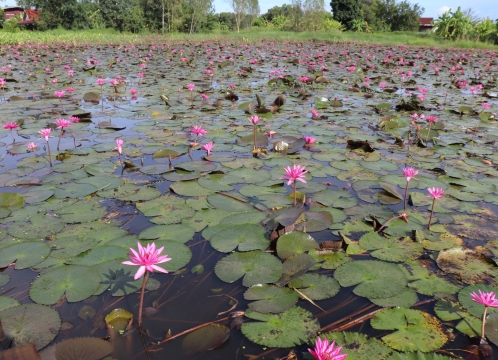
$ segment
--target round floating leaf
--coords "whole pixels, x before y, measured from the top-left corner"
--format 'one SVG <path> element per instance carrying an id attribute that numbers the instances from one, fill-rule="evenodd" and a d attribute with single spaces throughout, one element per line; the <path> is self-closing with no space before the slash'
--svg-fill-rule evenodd
<path id="1" fill-rule="evenodd" d="M 478 250 L 466 249 L 459 247 L 441 251 L 440 251 L 436 261 L 439 267 L 447 273 L 458 275 L 463 281 L 472 284 L 483 281 L 488 276 L 495 277 L 498 273 L 495 267 L 490 264 Z"/>
<path id="2" fill-rule="evenodd" d="M 353 291 L 356 295 L 371 298 L 387 298 L 395 296 L 401 293 L 404 289 L 407 282 L 404 274 L 398 266 L 394 264 L 386 263 L 380 261 L 362 260 L 345 263 L 335 270 L 334 276 L 343 287 L 358 285 Z"/>
<path id="3" fill-rule="evenodd" d="M 221 345 L 226 341 L 227 341 L 230 335 L 230 330 L 226 326 L 218 324 L 211 324 L 201 328 L 189 334 L 183 339 L 182 346 L 185 351 L 186 355 L 191 355 L 209 350 L 214 349 Z"/>
<path id="4" fill-rule="evenodd" d="M 49 269 L 41 273 L 39 277 L 35 279 L 30 288 L 29 293 L 31 299 L 37 303 L 51 305 L 57 303 L 65 293 L 68 302 L 77 302 L 85 299 L 89 297 L 99 288 L 101 277 L 99 273 L 93 269 L 89 267 L 78 265 L 68 265 L 53 269 Z"/>
<path id="5" fill-rule="evenodd" d="M 311 338 L 315 336 L 320 327 L 318 322 L 310 312 L 299 307 L 295 307 L 278 314 L 264 314 L 253 311 L 250 309 L 245 312 L 245 316 L 255 320 L 259 320 L 259 322 L 245 322 L 241 328 L 242 333 L 250 340 L 260 345 L 281 348 L 286 348 L 295 346 L 306 342 Z"/>
<path id="6" fill-rule="evenodd" d="M 89 174 L 95 176 L 103 175 L 107 175 L 111 174 L 116 170 L 117 166 L 111 162 L 100 162 L 102 163 L 92 164 L 87 166 L 83 169 Z"/>
<path id="7" fill-rule="evenodd" d="M 433 353 L 431 354 L 425 354 L 419 351 L 415 352 L 417 353 L 398 353 L 394 352 L 390 357 L 386 358 L 386 360 L 451 360 L 455 358 L 451 357 Z"/>
<path id="8" fill-rule="evenodd" d="M 153 159 L 160 158 L 169 158 L 173 159 L 179 156 L 180 155 L 177 151 L 170 149 L 162 149 L 155 152 L 152 157 Z"/>
<path id="9" fill-rule="evenodd" d="M 200 210 L 196 212 L 194 216 L 188 219 L 182 221 L 182 223 L 188 225 L 198 232 L 202 231 L 206 226 L 212 226 L 217 225 L 224 219 L 228 217 L 231 213 L 227 211 L 220 209 L 208 209 L 204 210 Z"/>
<path id="10" fill-rule="evenodd" d="M 69 183 L 67 184 L 59 185 L 55 191 L 55 197 L 59 199 L 68 197 L 69 198 L 80 198 L 95 193 L 98 189 L 94 186 L 90 184 Z"/>
<path id="11" fill-rule="evenodd" d="M 6 309 L 14 307 L 20 305 L 20 302 L 17 300 L 7 296 L 0 296 L 0 312 Z"/>
<path id="12" fill-rule="evenodd" d="M 371 256 L 386 261 L 399 262 L 404 261 L 407 259 L 416 259 L 422 254 L 423 250 L 422 244 L 413 242 L 409 236 L 403 239 L 389 238 L 383 238 L 376 232 L 371 232 L 362 236 L 359 241 L 360 247 L 366 250 L 375 250 L 371 252 Z"/>
<path id="13" fill-rule="evenodd" d="M 195 230 L 188 226 L 184 225 L 177 224 L 175 225 L 162 225 L 154 226 L 143 231 L 139 235 L 139 239 L 152 240 L 158 239 L 161 240 L 169 240 L 176 241 L 181 243 L 185 243 L 192 239 L 195 234 Z"/>
<path id="14" fill-rule="evenodd" d="M 128 252 L 128 250 L 118 246 L 112 245 L 102 245 L 104 246 L 99 246 L 76 258 L 69 260 L 69 263 L 73 264 L 89 266 L 90 267 L 100 264 L 102 264 L 115 259 L 126 259 Z"/>
<path id="15" fill-rule="evenodd" d="M 221 252 L 229 253 L 237 248 L 240 251 L 264 250 L 268 247 L 270 242 L 265 236 L 266 231 L 262 226 L 254 224 L 245 224 L 241 225 L 235 226 L 217 233 L 211 238 L 211 244 L 213 248 Z"/>
<path id="16" fill-rule="evenodd" d="M 254 211 L 247 211 L 249 212 L 244 212 L 233 214 L 227 217 L 221 221 L 220 225 L 232 226 L 244 224 L 258 224 L 265 219 L 268 215 L 264 212 Z"/>
<path id="17" fill-rule="evenodd" d="M 176 172 L 172 172 L 163 174 L 162 177 L 169 181 L 185 181 L 197 179 L 201 177 L 202 175 L 201 173 L 196 171 L 191 171 L 193 172 L 187 171 L 177 170 Z"/>
<path id="18" fill-rule="evenodd" d="M 396 307 L 409 308 L 414 305 L 418 301 L 418 297 L 415 291 L 410 288 L 405 288 L 401 293 L 395 296 L 387 298 L 381 299 L 370 298 L 368 299 L 378 306 L 385 307 Z"/>
<path id="19" fill-rule="evenodd" d="M 62 208 L 57 211 L 57 213 L 62 221 L 69 224 L 74 223 L 81 223 L 94 221 L 105 216 L 107 212 L 105 207 L 101 207 L 99 202 L 93 199 L 81 199 L 76 203 L 72 204 Z"/>
<path id="20" fill-rule="evenodd" d="M 75 360 L 79 359 L 92 360 L 99 360 L 112 353 L 113 347 L 110 342 L 97 338 L 85 337 L 83 338 L 78 338 L 68 339 L 54 345 L 55 349 L 55 356 L 57 360 Z"/>
<path id="21" fill-rule="evenodd" d="M 326 269 L 336 269 L 341 265 L 352 260 L 347 254 L 343 252 L 339 252 L 331 250 L 312 250 L 308 253 L 318 262 L 321 263 L 321 268 Z"/>
<path id="22" fill-rule="evenodd" d="M 88 305 L 83 305 L 78 312 L 78 318 L 79 316 L 82 320 L 91 319 L 95 316 L 96 312 L 96 310 L 92 307 Z"/>
<path id="23" fill-rule="evenodd" d="M 306 274 L 302 276 L 289 282 L 288 286 L 292 288 L 296 288 L 302 293 L 309 299 L 314 300 L 323 300 L 334 296 L 340 291 L 340 286 L 336 279 L 324 275 L 316 274 Z"/>
<path id="24" fill-rule="evenodd" d="M 24 242 L 18 243 L 2 248 L 0 255 L 0 268 L 8 266 L 11 263 L 16 262 L 15 269 L 24 269 L 36 265 L 45 259 L 50 254 L 50 246 L 42 241 L 26 241 Z"/>
<path id="25" fill-rule="evenodd" d="M 319 249 L 319 244 L 311 236 L 306 233 L 298 231 L 293 231 L 280 236 L 277 242 L 277 252 L 278 256 L 282 259 L 286 259 L 292 256 L 304 253 L 309 251 L 313 249 Z"/>
<path id="26" fill-rule="evenodd" d="M 172 166 L 165 164 L 154 164 L 150 165 L 144 166 L 139 169 L 142 173 L 150 175 L 156 175 L 174 171 L 174 169 Z"/>
<path id="27" fill-rule="evenodd" d="M 9 275 L 0 273 L 0 287 L 3 286 L 9 282 L 10 278 L 10 276 Z"/>
<path id="28" fill-rule="evenodd" d="M 283 272 L 283 265 L 276 257 L 263 251 L 256 250 L 252 251 L 239 253 L 234 253 L 220 260 L 215 267 L 215 273 L 221 280 L 226 282 L 231 283 L 243 277 L 243 285 L 247 287 L 252 286 L 257 284 L 272 283 L 276 282 L 281 276 Z"/>
<path id="29" fill-rule="evenodd" d="M 175 169 L 179 169 L 187 171 L 204 172 L 209 172 L 215 170 L 217 166 L 214 164 L 210 162 L 204 161 L 200 160 L 202 161 L 192 161 L 180 163 L 175 165 Z"/>
<path id="30" fill-rule="evenodd" d="M 60 317 L 58 312 L 46 306 L 34 304 L 25 304 L 7 309 L 0 312 L 0 318 L 6 338 L 12 339 L 13 346 L 21 346 L 30 342 L 34 342 L 38 350 L 44 347 L 52 341 L 58 333 L 61 323 Z"/>
<path id="31" fill-rule="evenodd" d="M 242 196 L 236 194 L 229 193 L 230 197 L 225 195 L 217 194 L 212 194 L 207 197 L 209 204 L 218 209 L 222 209 L 227 211 L 232 212 L 248 211 L 253 209 L 252 205 L 246 203 L 244 199 L 240 199 L 243 201 L 236 200 Z"/>
<path id="32" fill-rule="evenodd" d="M 25 239 L 43 239 L 51 235 L 59 233 L 64 227 L 64 223 L 55 217 L 46 215 L 34 215 L 21 222 L 17 221 L 12 225 L 8 227 L 8 233 L 12 236 Z"/>
<path id="33" fill-rule="evenodd" d="M 222 174 L 210 174 L 205 176 L 198 179 L 198 183 L 203 187 L 210 190 L 217 191 L 229 191 L 233 190 L 232 184 L 236 184 L 242 182 L 243 180 L 235 176 Z"/>
<path id="34" fill-rule="evenodd" d="M 55 191 L 51 190 L 30 190 L 24 194 L 26 204 L 40 203 L 48 199 L 54 195 Z"/>
<path id="35" fill-rule="evenodd" d="M 194 180 L 188 181 L 178 181 L 171 185 L 170 184 L 170 189 L 175 193 L 179 195 L 186 196 L 206 196 L 212 194 L 214 191 L 201 186 L 198 182 Z"/>
<path id="36" fill-rule="evenodd" d="M 154 199 L 160 196 L 161 192 L 153 187 L 145 186 L 138 186 L 134 184 L 128 183 L 115 189 L 109 190 L 99 191 L 98 194 L 99 196 L 107 198 L 115 198 L 119 200 L 136 202 L 139 201 L 145 201 Z"/>
<path id="37" fill-rule="evenodd" d="M 314 266 L 315 262 L 314 258 L 307 254 L 300 254 L 289 257 L 285 260 L 283 264 L 283 273 L 282 277 L 275 283 L 279 286 L 283 286 L 293 279 L 297 278 L 301 276 Z"/>
<path id="38" fill-rule="evenodd" d="M 423 278 L 410 283 L 409 282 L 409 287 L 421 294 L 431 296 L 437 293 L 455 294 L 460 288 L 456 286 L 441 278 L 436 275 L 425 275 Z"/>
<path id="39" fill-rule="evenodd" d="M 12 211 L 14 211 L 23 208 L 24 206 L 25 199 L 23 195 L 16 193 L 6 192 L 2 192 L 4 193 L 0 193 L 0 207 L 2 208 L 6 208 Z"/>
<path id="40" fill-rule="evenodd" d="M 184 199 L 173 195 L 164 195 L 150 201 L 141 202 L 136 205 L 139 210 L 143 212 L 145 216 L 153 217 L 155 218 L 149 219 L 152 223 L 159 224 L 171 224 L 180 222 L 191 217 L 195 214 L 195 210 L 186 204 Z"/>
<path id="41" fill-rule="evenodd" d="M 350 208 L 357 205 L 357 200 L 349 193 L 343 190 L 325 190 L 318 192 L 313 195 L 313 200 L 323 205 L 332 207 L 345 209 Z"/>
<path id="42" fill-rule="evenodd" d="M 386 344 L 394 349 L 402 351 L 415 351 L 430 352 L 438 349 L 446 343 L 447 339 L 441 324 L 437 319 L 430 315 L 421 311 L 401 308 L 393 308 L 377 312 L 372 319 L 371 324 L 374 329 L 381 330 L 396 330 L 395 332 L 385 336 L 382 339 Z"/>
<path id="43" fill-rule="evenodd" d="M 256 300 L 253 302 L 249 303 L 249 309 L 262 313 L 279 313 L 291 308 L 298 302 L 298 296 L 296 292 L 286 287 L 278 287 L 274 285 L 259 284 L 251 287 L 244 293 L 244 298 L 247 300 Z"/>
<path id="44" fill-rule="evenodd" d="M 485 332 L 486 336 L 493 344 L 498 345 L 498 314 L 494 313 L 489 315 L 486 320 L 485 327 Z"/>
<path id="45" fill-rule="evenodd" d="M 300 231 L 313 232 L 322 231 L 330 227 L 333 222 L 333 218 L 331 213 L 326 211 L 321 211 L 317 212 L 311 211 L 306 211 L 303 213 L 304 219 L 297 223 L 295 229 Z"/>
<path id="46" fill-rule="evenodd" d="M 479 290 L 486 293 L 493 292 L 498 293 L 498 287 L 489 286 L 489 285 L 480 284 L 478 285 L 472 285 L 464 288 L 459 291 L 458 295 L 458 299 L 460 303 L 470 314 L 479 318 L 482 318 L 484 311 L 484 305 L 473 301 L 470 295 L 472 293 L 479 294 Z M 498 313 L 498 308 L 489 307 L 487 313 L 490 314 L 494 313 Z"/>
<path id="47" fill-rule="evenodd" d="M 109 190 L 114 189 L 123 184 L 125 182 L 120 178 L 109 175 L 105 176 L 104 174 L 100 176 L 93 176 L 82 179 L 74 181 L 79 184 L 89 184 L 96 187 L 99 190 Z"/>
<path id="48" fill-rule="evenodd" d="M 376 359 L 376 360 L 385 359 L 388 355 L 392 353 L 392 349 L 384 345 L 381 341 L 374 338 L 369 338 L 365 335 L 352 332 L 329 332 L 323 335 L 331 342 L 335 341 L 337 345 L 342 347 L 343 349 L 340 353 L 347 353 L 347 360 L 353 360 Z"/>
<path id="49" fill-rule="evenodd" d="M 468 316 L 468 315 L 458 303 L 455 303 L 449 300 L 443 299 L 437 301 L 434 307 L 434 311 L 439 318 L 444 321 L 451 321 L 463 319 L 463 318 Z"/>

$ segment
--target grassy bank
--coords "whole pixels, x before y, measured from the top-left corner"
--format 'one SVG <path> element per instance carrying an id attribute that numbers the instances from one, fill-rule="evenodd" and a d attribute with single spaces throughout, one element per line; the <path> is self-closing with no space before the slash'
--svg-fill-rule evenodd
<path id="1" fill-rule="evenodd" d="M 126 44 L 133 43 L 175 41 L 196 41 L 222 39 L 230 39 L 230 41 L 255 43 L 262 39 L 269 39 L 277 41 L 306 41 L 311 40 L 337 42 L 353 42 L 369 44 L 398 45 L 471 48 L 498 50 L 498 46 L 489 44 L 460 41 L 448 41 L 441 39 L 430 33 L 413 33 L 407 32 L 375 33 L 371 34 L 333 31 L 325 32 L 309 32 L 269 31 L 254 28 L 238 32 L 216 32 L 190 35 L 182 33 L 161 35 L 148 33 L 137 34 L 121 33 L 111 30 L 68 31 L 59 29 L 45 32 L 23 31 L 12 33 L 0 31 L 0 44 L 9 44 L 40 43 L 44 44 L 61 43 L 95 44 L 120 43 Z"/>

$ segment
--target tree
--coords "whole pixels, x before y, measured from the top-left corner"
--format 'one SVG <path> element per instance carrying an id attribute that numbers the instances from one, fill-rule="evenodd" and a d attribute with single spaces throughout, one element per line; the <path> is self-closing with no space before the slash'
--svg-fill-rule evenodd
<path id="1" fill-rule="evenodd" d="M 227 1 L 229 5 L 232 9 L 235 16 L 235 20 L 236 24 L 237 32 L 240 32 L 241 22 L 248 10 L 249 5 L 248 4 L 248 0 L 227 0 Z"/>
<path id="2" fill-rule="evenodd" d="M 275 6 L 271 8 L 266 13 L 261 16 L 268 21 L 272 21 L 275 18 L 282 15 L 286 17 L 290 17 L 289 16 L 293 10 L 291 5 L 285 4 L 281 5 L 283 6 Z"/>
<path id="3" fill-rule="evenodd" d="M 362 8 L 360 4 L 359 0 L 331 0 L 330 6 L 331 4 L 333 14 L 333 18 L 341 23 L 345 26 L 347 30 L 351 29 L 355 20 L 363 20 L 362 12 Z"/>
<path id="4" fill-rule="evenodd" d="M 425 10 L 417 4 L 411 5 L 408 1 L 404 0 L 399 2 L 395 0 L 373 0 L 372 5 L 373 12 L 377 21 L 372 24 L 375 27 L 380 27 L 379 24 L 385 23 L 391 31 L 417 31 L 419 27 L 420 17 Z"/>
<path id="5" fill-rule="evenodd" d="M 321 26 L 326 17 L 325 7 L 324 4 L 324 0 L 305 0 L 303 6 L 303 15 L 304 28 L 309 31 L 317 31 Z"/>
<path id="6" fill-rule="evenodd" d="M 191 13 L 190 18 L 190 26 L 189 33 L 191 34 L 197 31 L 200 23 L 204 20 L 209 13 L 213 11 L 213 7 L 212 0 L 189 0 L 189 5 Z"/>

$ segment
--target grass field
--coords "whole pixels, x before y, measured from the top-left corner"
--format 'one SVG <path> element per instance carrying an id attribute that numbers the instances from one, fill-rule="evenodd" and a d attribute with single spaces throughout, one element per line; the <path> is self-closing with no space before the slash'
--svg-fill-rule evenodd
<path id="1" fill-rule="evenodd" d="M 431 33 L 394 32 L 390 33 L 371 33 L 373 34 L 334 31 L 312 32 L 268 31 L 254 28 L 249 30 L 244 30 L 239 33 L 233 32 L 214 32 L 190 35 L 183 33 L 161 35 L 149 33 L 134 34 L 128 33 L 119 33 L 113 30 L 102 30 L 68 31 L 59 29 L 45 32 L 21 31 L 13 33 L 0 31 L 0 44 L 11 44 L 40 43 L 44 44 L 59 43 L 97 44 L 118 43 L 137 43 L 166 41 L 197 41 L 221 39 L 230 39 L 230 41 L 255 43 L 261 39 L 272 39 L 278 41 L 305 41 L 309 40 L 339 42 L 352 42 L 370 44 L 406 45 L 419 46 L 442 47 L 476 48 L 498 50 L 498 46 L 490 44 L 461 41 L 446 41 L 437 37 Z"/>

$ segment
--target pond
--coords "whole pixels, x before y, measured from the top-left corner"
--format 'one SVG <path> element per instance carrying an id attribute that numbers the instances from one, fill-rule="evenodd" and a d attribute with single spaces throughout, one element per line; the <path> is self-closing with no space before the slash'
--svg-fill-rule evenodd
<path id="1" fill-rule="evenodd" d="M 381 46 L 347 43 L 261 41 L 255 44 L 224 39 L 215 41 L 93 45 L 72 43 L 32 44 L 0 47 L 0 113 L 3 136 L 0 143 L 0 317 L 5 358 L 13 359 L 38 353 L 42 359 L 310 359 L 317 335 L 337 343 L 350 359 L 492 359 L 498 350 L 498 312 L 494 306 L 486 307 L 485 341 L 479 342 L 485 305 L 472 300 L 471 292 L 498 292 L 498 196 L 497 163 L 498 53 L 494 51 Z M 126 264 L 132 249 L 154 243 L 170 259 L 156 265 L 165 270 L 135 277 L 138 267 Z M 138 327 L 139 309 L 143 310 L 142 325 Z"/>

